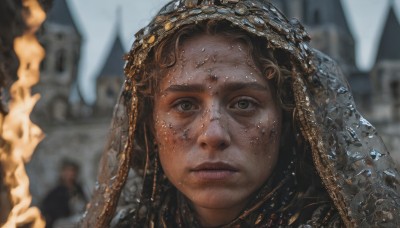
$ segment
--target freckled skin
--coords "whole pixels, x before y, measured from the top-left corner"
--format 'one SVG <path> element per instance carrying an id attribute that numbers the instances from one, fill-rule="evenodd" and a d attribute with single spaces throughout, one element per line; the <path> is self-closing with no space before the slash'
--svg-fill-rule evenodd
<path id="1" fill-rule="evenodd" d="M 274 99 L 269 82 L 261 74 L 248 54 L 248 47 L 238 41 L 230 41 L 222 36 L 200 35 L 186 41 L 181 48 L 182 54 L 177 63 L 161 81 L 159 91 L 155 97 L 154 116 L 157 142 L 159 147 L 159 155 L 162 167 L 167 177 L 173 185 L 189 199 L 197 213 L 200 220 L 204 226 L 212 226 L 226 224 L 239 215 L 254 192 L 258 190 L 270 176 L 277 162 L 279 151 L 279 141 L 281 126 L 281 110 Z M 205 163 L 224 163 L 235 170 L 219 170 L 205 173 L 197 172 L 196 167 Z M 212 61 L 204 61 L 213 55 Z M 213 69 L 211 78 L 208 69 Z"/>

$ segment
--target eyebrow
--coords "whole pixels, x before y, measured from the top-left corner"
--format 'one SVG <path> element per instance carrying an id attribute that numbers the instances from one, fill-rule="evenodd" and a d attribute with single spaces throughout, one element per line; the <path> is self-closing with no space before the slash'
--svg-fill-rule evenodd
<path id="1" fill-rule="evenodd" d="M 262 91 L 266 91 L 267 87 L 255 82 L 229 82 L 224 85 L 222 85 L 223 88 L 229 90 L 253 89 L 255 90 Z M 174 84 L 165 89 L 164 92 L 191 92 L 198 93 L 206 91 L 206 86 L 203 84 L 198 84 L 180 85 Z"/>

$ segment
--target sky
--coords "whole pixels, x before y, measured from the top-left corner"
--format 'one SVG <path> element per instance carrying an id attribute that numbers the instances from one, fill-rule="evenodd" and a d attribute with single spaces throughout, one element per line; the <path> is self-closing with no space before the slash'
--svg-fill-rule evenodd
<path id="1" fill-rule="evenodd" d="M 73 15 L 79 29 L 84 37 L 78 75 L 80 87 L 84 98 L 87 102 L 92 103 L 95 98 L 95 79 L 102 67 L 113 42 L 117 31 L 118 31 L 123 41 L 126 51 L 128 51 L 133 41 L 135 32 L 146 25 L 157 11 L 169 0 L 68 0 Z M 373 64 L 377 50 L 377 46 L 382 32 L 390 4 L 394 4 L 397 14 L 400 15 L 400 0 L 341 0 L 343 4 L 347 19 L 356 43 L 356 50 L 357 66 L 362 70 L 369 70 Z"/>

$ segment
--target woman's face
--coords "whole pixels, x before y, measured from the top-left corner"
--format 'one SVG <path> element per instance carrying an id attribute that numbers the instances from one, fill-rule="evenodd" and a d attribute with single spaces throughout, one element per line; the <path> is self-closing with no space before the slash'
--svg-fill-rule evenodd
<path id="1" fill-rule="evenodd" d="M 250 55 L 248 47 L 237 41 L 230 41 L 222 36 L 200 35 L 186 41 L 182 46 L 176 64 L 162 79 L 155 98 L 154 114 L 156 137 L 159 148 L 159 155 L 162 167 L 170 182 L 190 200 L 197 211 L 210 209 L 221 210 L 236 210 L 238 214 L 244 207 L 250 197 L 270 176 L 277 162 L 281 128 L 281 111 L 274 98 L 271 86 L 255 65 Z"/>

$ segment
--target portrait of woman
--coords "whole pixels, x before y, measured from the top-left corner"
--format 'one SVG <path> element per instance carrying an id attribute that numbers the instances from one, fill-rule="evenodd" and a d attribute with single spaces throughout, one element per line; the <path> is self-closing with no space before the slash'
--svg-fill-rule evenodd
<path id="1" fill-rule="evenodd" d="M 174 0 L 165 5 L 148 25 L 137 33 L 125 66 L 126 81 L 115 109 L 108 146 L 102 157 L 96 189 L 82 222 L 83 227 L 307 227 L 396 227 L 400 225 L 400 206 L 399 173 L 376 130 L 357 110 L 345 77 L 332 59 L 309 46 L 310 38 L 299 21 L 287 18 L 269 2 L 261 0 Z"/>

